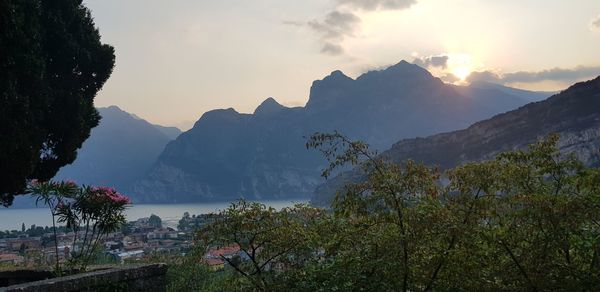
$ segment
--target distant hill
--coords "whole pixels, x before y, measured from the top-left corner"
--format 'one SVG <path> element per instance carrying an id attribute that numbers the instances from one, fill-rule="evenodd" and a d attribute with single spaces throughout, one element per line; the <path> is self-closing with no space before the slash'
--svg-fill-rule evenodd
<path id="1" fill-rule="evenodd" d="M 115 187 L 125 193 L 129 192 L 131 182 L 142 178 L 153 164 L 169 142 L 181 132 L 177 129 L 153 125 L 146 121 L 115 106 L 97 109 L 102 117 L 100 124 L 92 130 L 90 138 L 86 141 L 78 152 L 77 158 L 73 164 L 63 167 L 54 179 L 71 179 L 81 184 L 104 185 Z"/>
<path id="2" fill-rule="evenodd" d="M 257 199 L 262 198 L 289 198 L 308 197 L 323 180 L 318 176 L 325 160 L 315 151 L 310 151 L 305 148 L 306 137 L 317 131 L 326 132 L 337 130 L 352 138 L 366 141 L 378 149 L 386 149 L 401 138 L 423 136 L 463 128 L 476 121 L 516 108 L 544 95 L 526 91 L 502 89 L 495 87 L 464 87 L 445 84 L 421 67 L 403 61 L 384 70 L 371 71 L 353 79 L 336 70 L 323 79 L 313 82 L 306 107 L 286 108 L 271 98 L 266 100 L 251 114 L 241 114 L 232 109 L 215 110 L 206 113 L 197 121 L 192 129 L 182 134 L 167 146 L 146 176 L 134 184 L 132 193 L 138 202 L 189 202 L 207 200 L 224 200 L 242 197 Z"/>
<path id="3" fill-rule="evenodd" d="M 176 127 L 165 126 L 157 125 L 152 125 L 171 140 L 173 140 L 175 139 L 182 133 L 180 129 Z"/>
<path id="4" fill-rule="evenodd" d="M 468 88 L 490 90 L 497 90 L 507 94 L 518 96 L 530 102 L 539 101 L 556 94 L 560 91 L 530 91 L 521 89 L 513 88 L 498 84 L 485 81 L 474 81 L 467 87 L 462 88 Z"/>
<path id="5" fill-rule="evenodd" d="M 173 140 L 179 136 L 182 132 L 179 128 L 171 126 L 165 126 L 154 124 L 151 125 L 153 126 L 165 135 L 170 139 Z M 140 120 L 144 120 L 144 119 L 134 114 L 130 113 L 127 113 L 130 115 L 135 118 Z"/>
<path id="6" fill-rule="evenodd" d="M 523 148 L 552 133 L 558 133 L 562 136 L 559 145 L 561 152 L 574 153 L 590 167 L 600 167 L 600 77 L 593 80 L 576 84 L 566 90 L 543 101 L 531 103 L 520 108 L 474 124 L 466 129 L 422 138 L 403 139 L 381 154 L 389 160 L 397 163 L 410 159 L 430 165 L 437 165 L 443 170 L 452 168 L 469 161 L 477 161 L 491 159 L 500 152 Z M 336 192 L 349 182 L 356 182 L 364 177 L 359 170 L 342 173 L 318 188 L 312 202 L 319 205 L 327 205 Z"/>

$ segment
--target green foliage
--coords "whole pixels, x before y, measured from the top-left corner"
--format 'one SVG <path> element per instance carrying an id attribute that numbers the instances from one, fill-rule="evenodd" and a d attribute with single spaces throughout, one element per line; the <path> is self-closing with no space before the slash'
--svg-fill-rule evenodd
<path id="1" fill-rule="evenodd" d="M 129 198 L 118 193 L 114 189 L 105 187 L 92 187 L 86 186 L 80 187 L 72 182 L 39 182 L 33 181 L 26 191 L 36 198 L 36 202 L 47 206 L 51 212 L 53 224 L 54 242 L 56 258 L 55 269 L 60 272 L 56 223 L 62 223 L 66 224 L 65 228 L 73 231 L 75 235 L 72 244 L 73 250 L 68 263 L 70 269 L 76 269 L 85 270 L 88 264 L 97 255 L 102 237 L 121 229 L 126 222 L 124 214 L 125 209 L 130 202 Z M 80 231 L 84 231 L 82 239 L 78 237 Z M 80 250 L 75 252 L 77 244 Z"/>
<path id="2" fill-rule="evenodd" d="M 149 224 L 154 227 L 157 228 L 162 228 L 162 219 L 158 216 L 154 214 L 150 214 L 152 215 L 149 218 Z"/>
<path id="3" fill-rule="evenodd" d="M 244 291 L 236 288 L 236 276 L 231 270 L 217 271 L 211 270 L 206 264 L 201 261 L 204 250 L 200 249 L 193 249 L 191 252 L 184 255 L 161 253 L 154 253 L 147 257 L 135 261 L 135 263 L 163 263 L 168 266 L 167 277 L 167 291 Z"/>
<path id="4" fill-rule="evenodd" d="M 441 175 L 438 170 L 410 161 L 401 165 L 389 163 L 373 153 L 363 144 L 350 141 L 337 134 L 316 134 L 307 146 L 319 148 L 332 163 L 324 175 L 347 162 L 362 165 L 367 179 L 362 183 L 351 185 L 337 195 L 330 212 L 302 205 L 278 211 L 260 204 L 240 201 L 221 213 L 221 219 L 201 230 L 199 237 L 202 246 L 236 245 L 240 246 L 240 262 L 222 256 L 237 273 L 236 286 L 248 290 L 346 291 L 351 290 L 386 291 L 457 290 L 600 290 L 600 170 L 584 168 L 574 157 L 561 155 L 555 147 L 559 137 L 554 135 L 533 145 L 527 150 L 499 154 L 495 160 L 465 164 Z"/>
<path id="5" fill-rule="evenodd" d="M 0 199 L 4 205 L 10 205 L 14 196 L 23 193 L 28 179 L 48 180 L 55 175 L 59 168 L 74 161 L 77 150 L 88 137 L 91 129 L 97 125 L 100 118 L 93 105 L 93 99 L 110 75 L 114 65 L 114 48 L 100 42 L 100 37 L 88 9 L 84 7 L 81 0 L 54 1 L 50 0 L 0 0 L 0 83 L 0 174 Z"/>
<path id="6" fill-rule="evenodd" d="M 168 291 L 212 291 L 235 290 L 235 286 L 230 285 L 235 282 L 233 273 L 229 271 L 220 271 L 216 272 L 209 269 L 209 267 L 200 261 L 202 255 L 197 248 L 191 253 L 182 257 L 171 257 L 168 262 L 169 268 L 167 276 L 168 283 L 167 288 Z"/>
<path id="7" fill-rule="evenodd" d="M 264 290 L 269 289 L 279 284 L 274 278 L 273 271 L 280 269 L 292 269 L 313 258 L 315 249 L 319 246 L 313 246 L 313 240 L 319 231 L 319 219 L 327 215 L 324 211 L 300 204 L 290 208 L 285 208 L 279 211 L 261 204 L 242 200 L 237 203 L 233 203 L 230 207 L 219 214 L 217 220 L 200 230 L 197 237 L 200 246 L 208 247 L 233 245 L 240 248 L 240 253 L 238 257 L 230 258 L 221 255 L 221 259 L 243 276 L 239 281 L 238 286 Z"/>
<path id="8" fill-rule="evenodd" d="M 182 219 L 179 220 L 178 225 L 177 227 L 179 231 L 189 230 L 191 228 L 190 224 L 191 218 L 189 212 L 184 212 Z"/>
<path id="9" fill-rule="evenodd" d="M 193 237 L 194 233 L 201 228 L 206 225 L 211 223 L 216 220 L 221 219 L 214 214 L 209 214 L 191 215 L 187 212 L 185 212 L 182 217 L 179 221 L 177 226 L 178 230 L 184 232 L 191 237 Z"/>

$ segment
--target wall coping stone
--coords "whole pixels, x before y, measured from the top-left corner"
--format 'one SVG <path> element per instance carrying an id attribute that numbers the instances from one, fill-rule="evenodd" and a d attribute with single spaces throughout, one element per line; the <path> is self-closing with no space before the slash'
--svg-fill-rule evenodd
<path id="1" fill-rule="evenodd" d="M 25 292 L 52 291 L 84 291 L 95 290 L 118 291 L 165 291 L 166 287 L 166 280 L 167 264 L 133 264 L 129 265 L 117 266 L 112 268 L 73 275 L 42 280 L 0 288 L 0 292 L 17 291 Z"/>

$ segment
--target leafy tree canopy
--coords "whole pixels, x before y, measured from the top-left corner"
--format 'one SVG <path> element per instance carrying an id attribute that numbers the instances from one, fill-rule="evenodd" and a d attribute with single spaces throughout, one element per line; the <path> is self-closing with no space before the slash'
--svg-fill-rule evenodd
<path id="1" fill-rule="evenodd" d="M 158 216 L 154 214 L 150 214 L 152 215 L 149 218 L 148 223 L 152 226 L 156 228 L 162 228 L 162 219 Z"/>
<path id="2" fill-rule="evenodd" d="M 112 73 L 115 59 L 113 47 L 101 43 L 99 33 L 95 26 L 89 10 L 83 5 L 81 0 L 0 0 L 0 193 L 0 201 L 6 206 L 10 205 L 14 196 L 23 193 L 28 179 L 50 180 L 61 167 L 72 162 L 76 159 L 76 151 L 89 136 L 91 129 L 99 123 L 100 117 L 93 105 L 94 97 Z"/>
<path id="3" fill-rule="evenodd" d="M 364 182 L 347 186 L 336 198 L 330 210 L 315 209 L 309 206 L 298 206 L 278 211 L 256 203 L 239 202 L 221 213 L 220 219 L 202 229 L 198 234 L 201 246 L 208 247 L 231 245 L 239 246 L 242 262 L 221 256 L 237 274 L 236 285 L 250 290 L 323 291 L 499 291 L 512 290 L 549 291 L 599 290 L 600 284 L 600 170 L 585 168 L 575 157 L 560 154 L 555 146 L 559 136 L 551 136 L 531 146 L 528 150 L 502 153 L 495 160 L 465 164 L 445 173 L 409 160 L 401 165 L 386 162 L 381 156 L 374 155 L 364 143 L 353 142 L 338 134 L 320 134 L 312 137 L 308 146 L 321 149 L 334 168 L 347 162 L 362 165 L 367 178 Z"/>

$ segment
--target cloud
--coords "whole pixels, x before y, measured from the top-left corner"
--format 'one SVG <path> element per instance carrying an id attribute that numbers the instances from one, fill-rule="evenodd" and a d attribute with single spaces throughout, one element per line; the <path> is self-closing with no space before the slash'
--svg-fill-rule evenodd
<path id="1" fill-rule="evenodd" d="M 519 82 L 534 82 L 546 80 L 565 81 L 571 81 L 593 76 L 600 74 L 600 66 L 578 66 L 578 67 L 571 69 L 554 68 L 549 70 L 545 70 L 537 72 L 529 72 L 523 71 L 507 74 L 502 77 L 507 83 Z"/>
<path id="2" fill-rule="evenodd" d="M 472 72 L 466 79 L 466 81 L 470 83 L 480 81 L 495 83 L 501 84 L 505 83 L 502 79 L 500 75 L 494 72 L 488 71 L 481 71 L 479 72 Z"/>
<path id="3" fill-rule="evenodd" d="M 286 25 L 287 25 L 300 27 L 305 25 L 305 23 L 303 22 L 297 21 L 285 20 L 281 22 Z"/>
<path id="4" fill-rule="evenodd" d="M 600 29 L 600 13 L 599 15 L 592 19 L 590 23 L 592 28 L 595 29 Z"/>
<path id="5" fill-rule="evenodd" d="M 324 43 L 321 50 L 322 53 L 333 55 L 338 55 L 343 53 L 343 47 L 339 44 L 346 36 L 353 36 L 358 27 L 358 24 L 362 21 L 355 14 L 348 12 L 341 12 L 336 10 L 327 14 L 323 20 L 314 20 L 307 23 L 308 27 L 319 35 L 321 39 Z"/>
<path id="6" fill-rule="evenodd" d="M 366 11 L 398 10 L 406 9 L 417 3 L 417 0 L 335 0 L 335 5 L 334 9 L 322 18 L 306 22 L 290 21 L 282 22 L 287 25 L 298 26 L 306 26 L 318 35 L 322 43 L 321 53 L 332 55 L 339 55 L 343 53 L 344 49 L 341 44 L 346 37 L 354 37 L 360 28 L 361 19 L 354 12 L 359 10 Z"/>
<path id="7" fill-rule="evenodd" d="M 327 42 L 325 43 L 324 43 L 321 49 L 321 53 L 332 55 L 338 55 L 342 54 L 344 50 L 342 46 L 338 44 Z"/>
<path id="8" fill-rule="evenodd" d="M 426 68 L 433 67 L 437 67 L 442 69 L 446 69 L 448 65 L 449 56 L 445 55 L 440 55 L 436 56 L 431 56 L 419 58 L 414 58 L 413 63 L 421 67 Z"/>
<path id="9" fill-rule="evenodd" d="M 345 12 L 333 11 L 326 15 L 325 20 L 314 20 L 307 23 L 311 29 L 321 35 L 324 40 L 342 40 L 346 36 L 352 36 L 357 27 L 357 25 L 362 20 L 352 13 Z"/>
<path id="10" fill-rule="evenodd" d="M 415 0 L 338 0 L 339 5 L 345 6 L 356 9 L 360 9 L 368 11 L 383 10 L 394 10 L 407 9 L 418 2 Z"/>
<path id="11" fill-rule="evenodd" d="M 491 71 L 475 72 L 471 73 L 467 80 L 468 82 L 479 81 L 484 81 L 502 84 L 513 83 L 533 83 L 543 81 L 560 81 L 571 82 L 600 75 L 600 66 L 579 66 L 570 69 L 556 68 L 539 71 L 521 71 L 512 73 L 500 74 Z"/>
<path id="12" fill-rule="evenodd" d="M 455 75 L 450 73 L 447 73 L 439 77 L 440 79 L 447 83 L 455 83 L 460 81 L 462 80 Z"/>

